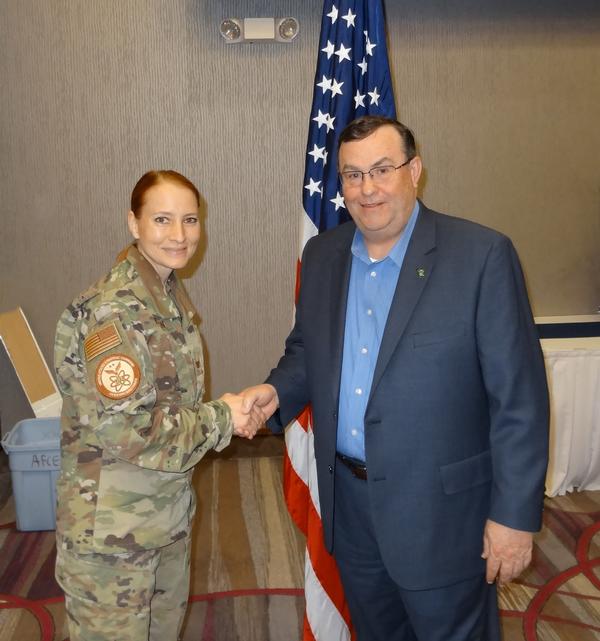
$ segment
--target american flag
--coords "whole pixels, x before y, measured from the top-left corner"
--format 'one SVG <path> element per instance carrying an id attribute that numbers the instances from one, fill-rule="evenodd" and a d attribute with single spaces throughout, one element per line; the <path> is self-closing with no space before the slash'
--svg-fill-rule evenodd
<path id="1" fill-rule="evenodd" d="M 300 252 L 311 237 L 348 220 L 349 216 L 345 209 L 337 172 L 337 142 L 342 129 L 354 118 L 367 114 L 379 114 L 395 117 L 395 108 L 387 52 L 383 5 L 381 0 L 325 0 L 324 4 L 312 106 L 309 125 L 303 192 L 303 216 Z M 350 637 L 351 623 L 336 565 L 324 547 L 313 447 L 313 438 L 310 411 L 309 407 L 286 430 L 286 452 L 284 474 L 284 491 L 290 514 L 307 539 L 305 562 L 305 588 L 306 606 L 303 641 L 347 641 Z"/>

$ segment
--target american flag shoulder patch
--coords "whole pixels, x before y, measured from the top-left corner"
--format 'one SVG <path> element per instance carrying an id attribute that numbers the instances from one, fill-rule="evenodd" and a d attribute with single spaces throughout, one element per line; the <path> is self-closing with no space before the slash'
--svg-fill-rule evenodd
<path id="1" fill-rule="evenodd" d="M 121 344 L 122 340 L 114 322 L 113 322 L 87 337 L 84 343 L 84 349 L 86 361 L 90 361 L 105 352 Z"/>

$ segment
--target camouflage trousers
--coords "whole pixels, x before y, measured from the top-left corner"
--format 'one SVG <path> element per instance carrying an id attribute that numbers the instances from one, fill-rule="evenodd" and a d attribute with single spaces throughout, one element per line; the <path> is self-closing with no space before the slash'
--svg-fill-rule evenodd
<path id="1" fill-rule="evenodd" d="M 57 549 L 56 578 L 64 593 L 70 641 L 177 641 L 188 603 L 190 567 L 190 536 L 164 547 L 135 553 L 111 555 L 95 554 L 78 555 L 62 549 Z"/>

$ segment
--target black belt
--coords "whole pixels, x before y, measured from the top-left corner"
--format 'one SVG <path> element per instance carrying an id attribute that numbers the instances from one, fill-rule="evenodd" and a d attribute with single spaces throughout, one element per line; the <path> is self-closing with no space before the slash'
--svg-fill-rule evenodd
<path id="1" fill-rule="evenodd" d="M 361 480 L 367 480 L 367 468 L 365 462 L 359 460 L 336 452 L 336 456 L 345 466 L 349 468 L 353 475 L 357 478 Z"/>

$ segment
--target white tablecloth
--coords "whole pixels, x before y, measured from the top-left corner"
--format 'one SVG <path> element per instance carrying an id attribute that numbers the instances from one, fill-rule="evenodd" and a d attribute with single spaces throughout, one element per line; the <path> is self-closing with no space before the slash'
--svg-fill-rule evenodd
<path id="1" fill-rule="evenodd" d="M 600 489 L 600 337 L 541 340 L 550 392 L 551 414 L 550 441 L 550 461 L 546 481 L 546 494 L 550 496 L 561 495 L 576 488 L 594 490 Z"/>

